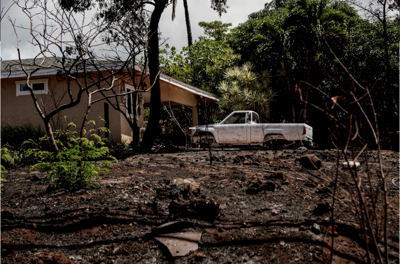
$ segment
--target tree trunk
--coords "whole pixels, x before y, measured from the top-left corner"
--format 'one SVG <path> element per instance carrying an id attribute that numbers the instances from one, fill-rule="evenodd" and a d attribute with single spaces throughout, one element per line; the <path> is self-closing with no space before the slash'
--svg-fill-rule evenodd
<path id="1" fill-rule="evenodd" d="M 384 47 L 386 70 L 386 88 L 388 92 L 390 89 L 390 64 L 389 48 L 388 39 L 387 26 L 386 9 L 387 1 L 385 0 L 383 3 L 383 17 L 382 21 L 383 27 L 383 33 Z"/>
<path id="2" fill-rule="evenodd" d="M 44 118 L 43 121 L 44 122 L 47 135 L 49 136 L 55 152 L 58 153 L 59 151 L 58 147 L 56 143 L 52 129 L 50 123 L 50 118 Z"/>
<path id="3" fill-rule="evenodd" d="M 90 112 L 91 106 L 91 95 L 87 90 L 87 93 L 88 99 L 86 112 L 84 117 L 82 123 L 80 131 L 80 137 L 83 137 L 84 136 L 84 132 L 85 126 L 87 122 L 88 116 Z"/>
<path id="4" fill-rule="evenodd" d="M 307 119 L 307 109 L 308 99 L 309 89 L 309 85 L 307 85 L 306 90 L 305 101 L 303 113 L 303 122 L 305 123 Z M 307 82 L 310 83 L 311 71 L 311 59 L 309 54 L 308 59 L 308 67 Z"/>
<path id="5" fill-rule="evenodd" d="M 293 96 L 292 92 L 290 82 L 288 78 L 286 78 L 287 83 L 288 87 L 289 98 L 291 107 L 291 117 L 292 123 L 295 123 L 296 116 L 295 115 L 294 99 L 295 93 Z"/>
<path id="6" fill-rule="evenodd" d="M 132 128 L 133 134 L 133 136 L 131 144 L 132 150 L 134 155 L 138 150 L 139 141 L 140 129 L 140 128 L 136 126 L 137 127 Z"/>
<path id="7" fill-rule="evenodd" d="M 144 134 L 143 139 L 141 146 L 141 150 L 150 151 L 154 142 L 156 138 L 159 133 L 158 129 L 160 117 L 161 105 L 160 88 L 159 67 L 159 50 L 158 27 L 161 15 L 165 8 L 167 4 L 168 0 L 159 0 L 155 5 L 154 11 L 151 16 L 150 26 L 150 30 L 148 34 L 149 61 L 150 83 L 152 86 L 151 90 L 150 113 L 148 124 Z"/>
<path id="8" fill-rule="evenodd" d="M 193 44 L 191 28 L 190 22 L 189 13 L 188 7 L 187 0 L 183 0 L 185 13 L 185 17 L 187 32 L 188 41 L 188 45 L 189 47 Z"/>

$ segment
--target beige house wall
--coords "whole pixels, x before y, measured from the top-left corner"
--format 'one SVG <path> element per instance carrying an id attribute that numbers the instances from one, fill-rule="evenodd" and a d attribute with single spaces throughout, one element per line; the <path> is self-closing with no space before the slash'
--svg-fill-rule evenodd
<path id="1" fill-rule="evenodd" d="M 15 78 L 11 79 L 1 79 L 1 125 L 9 124 L 10 125 L 20 125 L 27 124 L 38 125 L 44 129 L 44 124 L 37 111 L 30 95 L 24 95 L 16 96 L 16 81 L 22 81 L 27 80 L 24 78 Z M 74 122 L 80 129 L 87 107 L 87 94 L 83 93 L 79 104 L 71 108 L 61 111 L 59 115 L 54 117 L 55 119 L 59 118 L 60 124 L 65 127 L 64 115 L 68 117 L 68 122 Z M 109 105 L 109 121 L 110 137 L 116 140 L 120 140 L 121 136 L 121 126 L 120 113 L 116 111 Z M 34 79 L 48 79 L 49 93 L 53 91 L 56 100 L 60 100 L 67 88 L 66 82 L 61 80 L 57 80 L 56 76 L 42 76 Z M 92 106 L 87 120 L 94 120 L 100 126 L 105 126 L 103 122 L 98 122 L 100 117 L 104 119 L 104 101 L 100 101 Z M 54 108 L 54 101 L 49 94 L 36 94 L 39 104 L 44 111 L 49 111 Z M 78 93 L 78 87 L 73 85 L 72 88 L 74 100 Z M 69 98 L 67 94 L 65 94 L 60 104 L 69 103 Z M 99 99 L 102 95 L 94 95 L 93 100 Z"/>

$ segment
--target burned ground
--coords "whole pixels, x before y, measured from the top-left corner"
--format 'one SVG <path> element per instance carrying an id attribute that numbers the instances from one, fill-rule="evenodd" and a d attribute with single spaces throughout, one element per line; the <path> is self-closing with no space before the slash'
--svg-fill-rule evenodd
<path id="1" fill-rule="evenodd" d="M 330 262 L 332 236 L 334 236 L 334 263 L 367 263 L 366 250 L 353 199 L 357 198 L 348 171 L 339 166 L 333 226 L 331 220 L 332 196 L 335 191 L 333 180 L 337 171 L 337 152 L 333 150 L 283 150 L 275 151 L 255 150 L 251 151 L 213 151 L 212 166 L 209 160 L 209 152 L 203 151 L 172 153 L 144 154 L 131 157 L 113 164 L 111 173 L 102 173 L 100 179 L 101 188 L 70 193 L 65 190 L 46 192 L 47 186 L 41 184 L 42 174 L 26 167 L 7 171 L 1 202 L 2 233 L 2 263 L 235 263 L 293 263 Z M 387 179 L 389 205 L 388 212 L 388 235 L 391 261 L 396 264 L 399 259 L 399 189 L 396 181 L 399 171 L 399 152 L 383 151 L 382 156 L 384 169 Z M 156 226 L 177 220 L 184 230 L 202 232 L 198 250 L 179 258 L 172 258 L 166 248 L 154 239 L 152 231 Z M 299 158 L 305 154 L 313 154 L 323 162 L 320 170 L 304 170 L 299 165 Z M 368 157 L 368 165 L 360 157 L 359 173 L 364 174 L 367 166 L 374 174 L 378 169 L 376 152 L 371 152 Z M 381 183 L 377 181 L 364 182 L 363 190 L 381 193 Z M 382 207 L 378 201 L 378 221 L 382 221 Z"/>

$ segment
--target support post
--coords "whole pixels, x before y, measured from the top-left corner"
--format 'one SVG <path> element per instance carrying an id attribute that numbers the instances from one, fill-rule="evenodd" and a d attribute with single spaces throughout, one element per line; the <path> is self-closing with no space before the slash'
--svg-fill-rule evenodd
<path id="1" fill-rule="evenodd" d="M 197 106 L 193 106 L 192 108 L 192 112 L 193 126 L 198 126 L 198 113 Z"/>

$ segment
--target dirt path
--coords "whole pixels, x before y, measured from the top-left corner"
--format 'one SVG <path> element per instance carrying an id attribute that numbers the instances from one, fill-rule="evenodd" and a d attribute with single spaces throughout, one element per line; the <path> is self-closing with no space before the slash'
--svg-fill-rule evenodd
<path id="1" fill-rule="evenodd" d="M 114 163 L 110 174 L 101 174 L 100 180 L 101 188 L 70 193 L 62 190 L 46 193 L 47 186 L 40 184 L 43 174 L 23 168 L 6 172 L 5 192 L 1 200 L 2 230 L 2 263 L 212 263 L 317 263 L 330 261 L 331 234 L 334 233 L 334 263 L 367 263 L 366 250 L 351 194 L 354 186 L 347 170 L 340 168 L 335 210 L 334 228 L 331 227 L 331 210 L 334 185 L 332 181 L 336 174 L 336 150 L 281 150 L 277 151 L 214 151 L 213 163 L 210 167 L 208 152 L 189 152 L 140 155 Z M 185 231 L 202 232 L 198 250 L 179 258 L 170 257 L 168 250 L 153 238 L 152 230 L 159 225 L 173 221 L 186 221 L 181 224 Z M 399 189 L 392 182 L 399 174 L 399 153 L 385 151 L 382 155 L 387 180 L 389 204 L 389 241 L 391 262 L 397 263 L 399 259 Z M 322 169 L 307 172 L 299 167 L 298 158 L 304 154 L 315 154 L 322 162 Z M 364 173 L 367 165 L 374 173 L 377 169 L 377 156 L 371 153 L 368 164 L 361 160 L 360 173 Z M 371 185 L 373 190 L 379 191 L 381 183 L 372 181 Z M 378 202 L 378 212 L 383 211 Z M 383 217 L 379 213 L 378 222 Z M 364 189 L 368 191 L 368 183 Z"/>

